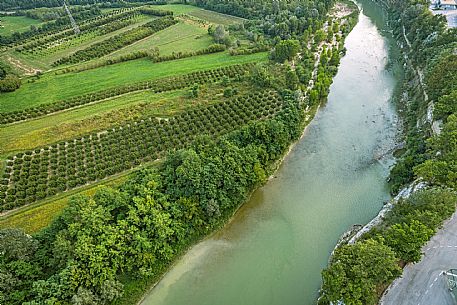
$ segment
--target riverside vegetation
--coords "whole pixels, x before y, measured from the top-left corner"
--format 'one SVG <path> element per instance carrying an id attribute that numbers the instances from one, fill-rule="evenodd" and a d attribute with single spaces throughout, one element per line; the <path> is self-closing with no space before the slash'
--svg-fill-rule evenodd
<path id="1" fill-rule="evenodd" d="M 335 251 L 328 268 L 322 272 L 323 281 L 320 304 L 337 303 L 341 301 L 345 304 L 376 304 L 385 288 L 397 277 L 401 275 L 401 265 L 421 260 L 421 248 L 439 228 L 455 211 L 457 196 L 455 189 L 457 185 L 457 57 L 456 53 L 457 41 L 457 30 L 447 28 L 445 18 L 441 16 L 434 16 L 428 11 L 429 1 L 374 1 L 386 10 L 389 25 L 397 42 L 401 48 L 406 68 L 406 78 L 402 86 L 402 96 L 398 98 L 398 105 L 403 116 L 406 148 L 389 175 L 393 193 L 419 177 L 428 183 L 429 187 L 396 204 L 379 226 L 374 228 L 354 244 L 341 246 Z"/>
<path id="2" fill-rule="evenodd" d="M 6 74 L 21 78 L 23 84 L 13 92 L 0 94 L 1 133 L 15 136 L 2 138 L 1 156 L 4 162 L 0 197 L 3 216 L 0 234 L 0 304 L 135 304 L 144 293 L 188 247 L 223 225 L 247 198 L 254 189 L 264 183 L 326 97 L 344 50 L 343 41 L 357 21 L 358 9 L 352 2 L 344 3 L 353 13 L 339 18 L 330 13 L 335 1 L 214 1 L 186 1 L 182 4 L 168 4 L 164 1 L 114 1 L 92 5 L 85 0 L 70 1 L 70 8 L 90 5 L 76 10 L 93 12 L 96 16 L 80 22 L 81 34 L 75 35 L 68 23 L 37 27 L 1 40 L 5 48 L 0 58 L 9 69 Z M 20 17 L 22 10 L 38 10 L 27 18 L 40 16 L 39 11 L 53 12 L 58 3 L 51 0 L 30 1 L 10 0 L 0 8 L 14 10 Z M 166 36 L 177 26 L 189 28 L 193 40 L 202 40 L 190 52 L 182 49 L 189 36 L 174 40 Z M 157 42 L 157 48 L 136 50 L 148 56 L 126 55 L 121 59 L 116 53 L 140 45 L 150 45 L 149 41 Z M 64 190 L 76 195 L 63 204 Z M 44 71 L 26 76 L 35 66 Z M 99 186 L 113 179 L 112 187 Z M 175 51 L 166 54 L 170 43 Z M 37 132 L 47 138 L 34 138 Z M 231 13 L 233 17 L 216 13 Z"/>

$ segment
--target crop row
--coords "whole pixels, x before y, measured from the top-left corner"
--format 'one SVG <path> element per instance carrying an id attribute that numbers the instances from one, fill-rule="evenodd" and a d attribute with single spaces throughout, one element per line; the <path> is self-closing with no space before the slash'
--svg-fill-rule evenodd
<path id="1" fill-rule="evenodd" d="M 170 15 L 171 12 L 158 10 L 148 10 L 147 7 L 137 7 L 135 8 L 124 8 L 113 11 L 107 14 L 97 16 L 83 22 L 77 22 L 82 34 L 87 33 L 96 32 L 100 35 L 108 33 L 127 25 L 128 25 L 127 20 L 131 20 L 136 17 L 142 14 L 147 15 L 161 16 Z M 43 48 L 43 46 L 63 39 L 68 40 L 73 39 L 79 35 L 73 34 L 73 29 L 67 26 L 67 27 L 57 30 L 35 35 L 29 38 L 29 42 L 22 41 L 21 43 L 17 43 L 16 45 L 20 45 L 15 50 L 19 52 L 31 52 L 38 48 Z M 121 24 L 117 21 L 123 21 Z"/>
<path id="2" fill-rule="evenodd" d="M 234 65 L 220 68 L 195 72 L 188 74 L 170 77 L 149 81 L 145 81 L 119 87 L 104 90 L 80 96 L 74 97 L 69 99 L 41 105 L 20 111 L 1 113 L 0 120 L 0 124 L 5 124 L 35 118 L 59 111 L 68 109 L 95 102 L 127 93 L 137 91 L 150 89 L 157 93 L 167 91 L 185 88 L 197 84 L 211 83 L 220 80 L 224 77 L 235 78 L 243 74 L 253 66 L 248 62 L 247 64 Z"/>
<path id="3" fill-rule="evenodd" d="M 82 34 L 97 31 L 101 27 L 108 25 L 119 20 L 124 20 L 128 19 L 133 18 L 139 14 L 137 9 L 122 9 L 124 10 L 115 11 L 107 15 L 102 16 L 98 16 L 78 25 Z M 69 30 L 62 31 L 52 34 L 45 34 L 34 37 L 31 41 L 16 48 L 16 51 L 21 52 L 30 52 L 38 48 L 40 48 L 50 43 L 63 39 L 71 39 L 76 37 L 77 35 L 73 33 L 73 29 L 67 29 Z"/>
<path id="4" fill-rule="evenodd" d="M 185 58 L 220 52 L 226 51 L 226 46 L 222 44 L 212 44 L 206 48 L 195 51 L 183 52 L 174 52 L 169 55 L 159 55 L 159 52 L 154 50 L 152 51 L 137 51 L 130 53 L 107 59 L 102 61 L 94 62 L 84 65 L 71 66 L 64 69 L 58 70 L 54 73 L 57 75 L 60 74 L 64 74 L 74 72 L 80 72 L 98 68 L 119 63 L 138 59 L 148 57 L 155 63 L 159 62 L 170 61 Z"/>
<path id="5" fill-rule="evenodd" d="M 42 199 L 60 192 L 93 182 L 137 166 L 143 162 L 152 161 L 160 157 L 168 151 L 185 147 L 194 140 L 196 136 L 203 134 L 217 136 L 226 133 L 242 126 L 253 120 L 259 120 L 274 116 L 279 112 L 282 106 L 282 99 L 275 91 L 263 91 L 241 96 L 225 102 L 191 110 L 169 119 L 159 119 L 152 117 L 138 122 L 134 122 L 112 129 L 44 147 L 18 154 L 8 160 L 6 169 L 0 184 L 0 210 L 6 210 Z"/>
<path id="6" fill-rule="evenodd" d="M 5 46 L 9 45 L 11 46 L 15 46 L 25 42 L 30 39 L 36 37 L 41 37 L 63 31 L 70 28 L 70 21 L 67 16 L 63 16 L 51 21 L 42 23 L 39 27 L 32 27 L 28 30 L 20 32 L 14 32 L 13 35 L 6 36 L 0 35 L 0 45 Z M 95 16 L 99 16 L 102 12 L 98 9 L 90 9 L 77 12 L 73 14 L 74 19 L 78 22 L 82 20 L 89 19 Z"/>
<path id="7" fill-rule="evenodd" d="M 171 16 L 167 16 L 152 21 L 140 26 L 104 40 L 98 43 L 96 43 L 86 48 L 76 52 L 67 57 L 62 58 L 53 63 L 54 66 L 71 63 L 76 63 L 102 57 L 124 47 L 164 29 L 165 29 L 179 22 Z"/>
<path id="8" fill-rule="evenodd" d="M 20 52 L 26 54 L 49 54 L 49 52 L 54 52 L 60 49 L 65 49 L 73 45 L 77 45 L 87 40 L 90 40 L 128 26 L 137 23 L 141 15 L 139 14 L 134 14 L 132 15 L 128 15 L 110 23 L 104 24 L 97 27 L 93 27 L 77 35 L 73 33 L 69 33 L 61 38 L 59 40 L 55 37 L 47 43 L 41 42 L 35 42 L 34 44 L 30 44 Z"/>

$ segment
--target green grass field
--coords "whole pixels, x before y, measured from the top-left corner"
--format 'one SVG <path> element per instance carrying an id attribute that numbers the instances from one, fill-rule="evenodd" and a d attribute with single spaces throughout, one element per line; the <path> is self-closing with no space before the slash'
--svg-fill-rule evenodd
<path id="1" fill-rule="evenodd" d="M 35 25 L 35 26 L 41 23 L 41 21 L 33 19 L 28 17 L 22 16 L 7 16 L 5 17 L 0 17 L 0 35 L 4 35 L 8 36 L 14 33 L 15 32 L 23 32 L 29 29 L 31 25 Z"/>
<path id="2" fill-rule="evenodd" d="M 223 14 L 211 11 L 201 9 L 197 9 L 190 12 L 189 15 L 208 21 L 208 22 L 216 24 L 229 25 L 243 22 L 245 19 L 233 16 Z"/>
<path id="3" fill-rule="evenodd" d="M 216 12 L 207 10 L 197 7 L 189 5 L 177 4 L 170 4 L 166 5 L 158 5 L 157 7 L 158 9 L 174 11 L 175 15 L 186 14 L 205 20 L 211 23 L 221 24 L 228 25 L 245 21 L 245 19 Z"/>
<path id="4" fill-rule="evenodd" d="M 131 53 L 136 51 L 145 50 L 151 50 L 157 47 L 159 50 L 161 55 L 168 55 L 174 52 L 189 52 L 203 49 L 214 43 L 212 37 L 207 33 L 207 29 L 198 25 L 185 22 L 181 22 L 151 36 L 136 43 L 126 47 L 103 58 L 108 58 Z"/>
<path id="5" fill-rule="evenodd" d="M 0 229 L 7 228 L 18 228 L 23 229 L 26 233 L 31 234 L 35 233 L 49 225 L 63 210 L 68 205 L 70 197 L 78 195 L 84 195 L 91 196 L 99 189 L 105 186 L 114 187 L 119 186 L 127 180 L 132 171 L 128 171 L 119 175 L 117 175 L 94 184 L 76 189 L 72 191 L 66 192 L 38 202 L 32 205 L 23 207 L 11 212 L 6 215 L 0 217 Z"/>
<path id="6" fill-rule="evenodd" d="M 52 73 L 47 73 L 38 80 L 32 83 L 25 83 L 17 91 L 10 93 L 5 93 L 0 95 L 0 112 L 5 112 L 25 109 L 31 107 L 38 105 L 52 102 L 87 93 L 136 82 L 189 73 L 193 71 L 208 69 L 242 63 L 267 61 L 267 53 L 259 53 L 243 56 L 231 56 L 226 53 L 217 53 L 208 55 L 186 58 L 168 62 L 154 63 L 147 59 L 140 59 L 103 67 L 78 73 L 72 73 L 60 75 L 55 75 Z"/>
<path id="7" fill-rule="evenodd" d="M 172 11 L 175 15 L 186 14 L 196 10 L 200 10 L 200 8 L 194 6 L 181 4 L 167 4 L 165 5 L 157 5 L 155 6 L 157 9 L 164 10 Z"/>

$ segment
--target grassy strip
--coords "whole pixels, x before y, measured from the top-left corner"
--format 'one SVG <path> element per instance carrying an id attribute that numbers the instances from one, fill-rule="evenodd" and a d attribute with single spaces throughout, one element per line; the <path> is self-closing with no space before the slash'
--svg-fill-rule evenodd
<path id="1" fill-rule="evenodd" d="M 209 36 L 206 29 L 189 23 L 180 22 L 149 37 L 139 42 L 126 47 L 103 58 L 110 58 L 114 56 L 125 55 L 134 52 L 144 50 L 150 50 L 154 48 L 158 48 L 161 55 L 168 55 L 173 53 L 194 51 L 206 48 L 213 43 L 213 38 Z"/>
<path id="2" fill-rule="evenodd" d="M 243 56 L 231 56 L 227 53 L 216 53 L 214 54 L 205 55 L 166 62 L 154 63 L 147 59 L 143 59 L 125 62 L 79 73 L 72 73 L 60 75 L 55 75 L 51 73 L 46 74 L 34 82 L 26 83 L 19 89 L 14 92 L 1 95 L 2 102 L 0 105 L 0 112 L 8 112 L 21 110 L 40 105 L 47 104 L 72 97 L 115 87 L 122 85 L 126 85 L 141 81 L 149 80 L 153 80 L 170 76 L 186 74 L 191 72 L 220 67 L 251 62 L 263 62 L 267 60 L 267 53 L 260 53 Z"/>
<path id="3" fill-rule="evenodd" d="M 0 216 L 0 229 L 9 228 L 16 228 L 23 229 L 26 233 L 33 234 L 46 227 L 59 215 L 68 204 L 69 199 L 73 196 L 78 195 L 93 195 L 96 191 L 104 186 L 117 187 L 127 180 L 132 171 L 129 171 L 103 180 L 95 184 L 93 184 L 69 191 L 38 202 L 12 211 L 4 216 Z"/>
<path id="4" fill-rule="evenodd" d="M 245 19 L 238 17 L 220 13 L 213 11 L 207 10 L 197 7 L 189 5 L 177 4 L 170 4 L 166 5 L 162 5 L 158 6 L 159 9 L 173 11 L 175 15 L 186 14 L 191 15 L 200 19 L 202 19 L 212 23 L 227 25 L 238 23 L 245 21 Z"/>
<path id="5" fill-rule="evenodd" d="M 226 25 L 231 25 L 244 22 L 246 19 L 219 13 L 207 10 L 199 9 L 201 10 L 195 10 L 189 13 L 189 15 L 205 20 L 211 23 Z"/>
<path id="6" fill-rule="evenodd" d="M 172 17 L 162 17 L 164 18 L 157 19 L 135 28 L 92 45 L 85 49 L 80 50 L 66 57 L 64 57 L 53 63 L 54 66 L 71 63 L 77 63 L 83 61 L 87 61 L 95 58 L 99 58 L 107 54 L 109 54 L 126 46 L 145 38 L 170 26 L 179 22 Z"/>
<path id="7" fill-rule="evenodd" d="M 141 103 L 150 105 L 148 108 L 154 107 L 154 114 L 161 116 L 167 116 L 172 114 L 191 101 L 180 98 L 184 96 L 185 90 L 179 90 L 159 94 L 149 91 L 137 92 L 110 99 L 103 102 L 90 105 L 84 107 L 62 112 L 32 120 L 2 127 L 0 127 L 0 156 L 6 156 L 7 154 L 33 148 L 39 146 L 84 134 L 96 130 L 105 129 L 117 122 L 121 122 L 132 118 L 133 113 L 129 115 L 129 109 Z M 113 111 L 121 111 L 125 112 L 125 116 L 113 120 Z M 88 121 L 88 124 L 81 125 L 82 120 Z"/>

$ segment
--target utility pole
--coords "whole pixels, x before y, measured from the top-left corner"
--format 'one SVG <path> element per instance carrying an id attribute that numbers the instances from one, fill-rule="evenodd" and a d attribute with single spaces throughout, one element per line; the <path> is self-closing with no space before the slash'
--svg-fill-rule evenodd
<path id="1" fill-rule="evenodd" d="M 71 25 L 73 27 L 75 34 L 79 34 L 80 32 L 80 30 L 73 17 L 67 5 L 66 0 L 63 0 L 64 8 L 70 19 Z"/>

